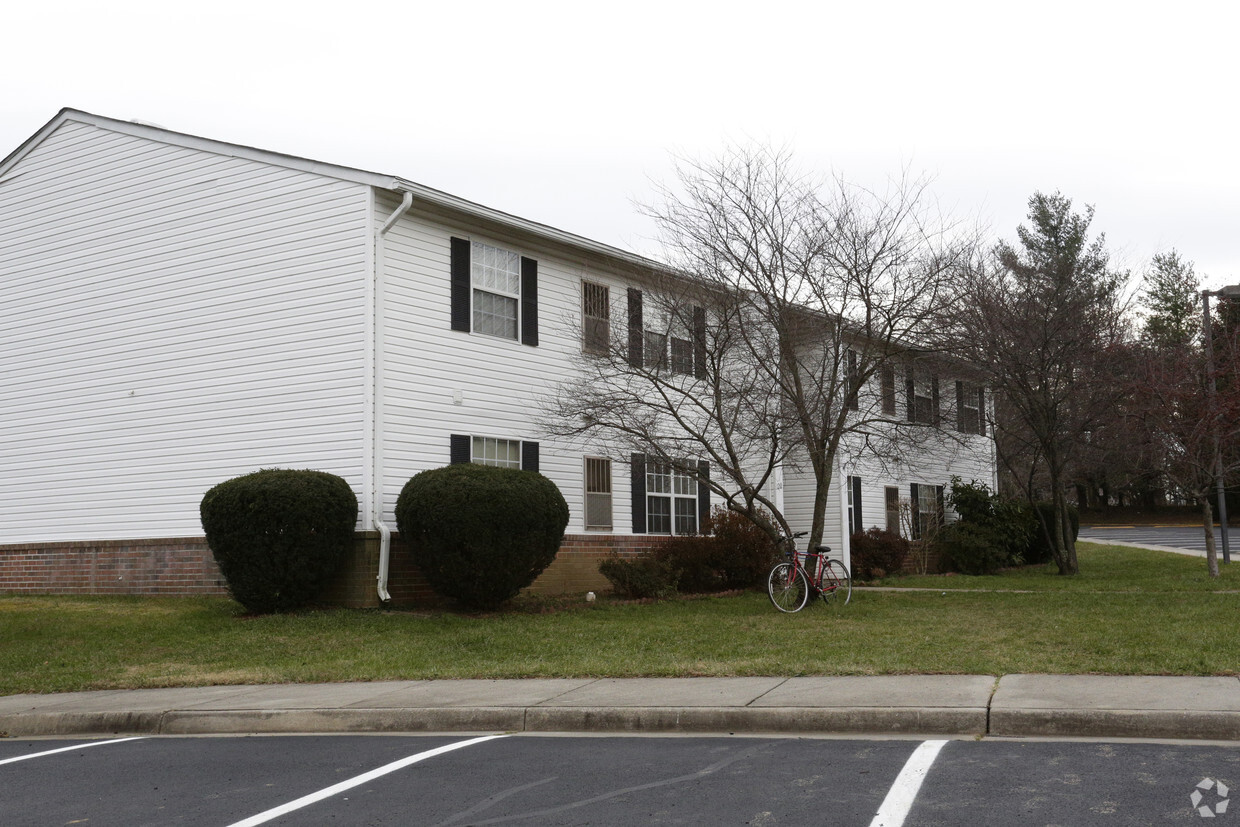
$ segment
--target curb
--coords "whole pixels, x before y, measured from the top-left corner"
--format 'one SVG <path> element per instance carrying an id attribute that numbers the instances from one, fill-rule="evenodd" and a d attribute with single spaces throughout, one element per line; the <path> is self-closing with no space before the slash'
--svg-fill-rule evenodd
<path id="1" fill-rule="evenodd" d="M 1240 714 L 1233 711 L 1084 710 L 1027 710 L 971 708 L 907 708 L 565 707 L 486 707 L 478 708 L 245 710 L 213 711 L 176 710 L 153 712 L 44 713 L 0 716 L 0 735 L 23 736 L 271 734 L 320 733 L 530 732 L 669 734 L 676 733 L 770 733 L 820 735 L 931 735 L 965 737 L 1094 737 L 1240 741 Z"/>

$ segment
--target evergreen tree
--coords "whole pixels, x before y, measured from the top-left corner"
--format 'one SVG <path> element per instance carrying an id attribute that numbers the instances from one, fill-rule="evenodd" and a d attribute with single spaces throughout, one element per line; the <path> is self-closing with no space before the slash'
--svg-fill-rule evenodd
<path id="1" fill-rule="evenodd" d="M 1150 269 L 1145 273 L 1140 301 L 1147 313 L 1143 328 L 1143 338 L 1151 347 L 1185 346 L 1196 341 L 1201 329 L 1199 281 L 1192 262 L 1185 261 L 1175 249 L 1154 255 Z"/>

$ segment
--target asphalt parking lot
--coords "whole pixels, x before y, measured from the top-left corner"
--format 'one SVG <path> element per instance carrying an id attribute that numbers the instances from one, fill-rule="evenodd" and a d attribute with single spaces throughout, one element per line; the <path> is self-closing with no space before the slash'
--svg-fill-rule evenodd
<path id="1" fill-rule="evenodd" d="M 1195 823 L 1205 806 L 1216 817 L 1227 815 L 1231 787 L 1240 779 L 1240 746 L 1203 744 L 740 737 L 526 736 L 421 736 L 349 735 L 111 739 L 102 741 L 39 739 L 0 741 L 0 825 L 209 825 L 251 827 L 261 824 L 308 825 L 658 824 L 845 825 L 1142 824 Z"/>
<path id="2" fill-rule="evenodd" d="M 1149 526 L 1081 526 L 1079 539 L 1098 543 L 1115 542 L 1160 546 L 1204 555 L 1206 550 L 1205 532 L 1202 526 L 1190 526 L 1153 525 Z M 1233 553 L 1240 553 L 1240 527 L 1229 527 L 1229 545 Z M 1220 528 L 1216 525 L 1213 531 L 1220 557 L 1222 553 Z"/>

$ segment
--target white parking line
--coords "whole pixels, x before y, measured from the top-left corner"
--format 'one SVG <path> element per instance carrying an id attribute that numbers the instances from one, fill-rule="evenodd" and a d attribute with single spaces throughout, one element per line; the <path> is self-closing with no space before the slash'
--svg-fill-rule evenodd
<path id="1" fill-rule="evenodd" d="M 27 755 L 0 760 L 0 765 L 8 764 L 55 754 L 65 752 L 73 751 L 91 747 L 120 743 L 135 740 L 141 740 L 143 736 L 131 737 L 101 741 L 94 741 L 73 746 L 60 748 Z"/>
<path id="2" fill-rule="evenodd" d="M 450 744 L 401 759 L 303 797 L 263 812 L 233 824 L 228 827 L 254 827 L 280 817 L 298 809 L 305 807 L 366 783 L 383 776 L 432 757 L 479 743 L 508 736 L 500 735 L 493 735 L 474 738 Z"/>
<path id="3" fill-rule="evenodd" d="M 943 746 L 948 743 L 946 740 L 924 741 L 912 754 L 896 779 L 871 823 L 870 827 L 901 827 L 907 817 L 922 783 L 927 773 Z"/>

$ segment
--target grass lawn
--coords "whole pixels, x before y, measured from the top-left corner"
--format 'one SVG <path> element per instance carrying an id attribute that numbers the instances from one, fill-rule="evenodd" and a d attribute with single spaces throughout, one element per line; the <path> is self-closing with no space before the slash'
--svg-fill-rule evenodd
<path id="1" fill-rule="evenodd" d="M 1061 579 L 1048 571 L 1020 570 L 985 578 L 935 577 L 886 581 L 890 585 L 924 587 L 918 591 L 862 591 L 845 607 L 810 606 L 797 615 L 779 614 L 761 593 L 647 604 L 584 603 L 554 611 L 513 611 L 488 615 L 345 610 L 312 611 L 289 616 L 245 617 L 237 604 L 223 598 L 0 597 L 0 694 L 208 684 L 487 677 L 810 675 L 928 673 L 987 673 L 1240 674 L 1240 593 L 1240 565 L 1227 568 L 1221 580 L 1208 580 L 1203 559 L 1081 543 L 1081 576 Z"/>

